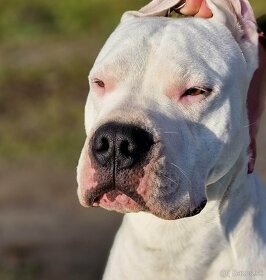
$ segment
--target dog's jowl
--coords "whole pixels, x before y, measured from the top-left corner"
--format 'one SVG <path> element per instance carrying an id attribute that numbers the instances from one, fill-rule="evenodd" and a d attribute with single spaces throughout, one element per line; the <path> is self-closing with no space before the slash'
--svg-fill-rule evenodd
<path id="1" fill-rule="evenodd" d="M 126 214 L 113 246 L 104 276 L 108 280 L 140 279 L 148 280 L 183 279 L 188 280 L 238 278 L 239 272 L 246 273 L 246 279 L 254 279 L 255 273 L 259 279 L 266 279 L 266 190 L 255 175 L 247 173 L 249 136 L 246 101 L 249 85 L 258 63 L 258 37 L 253 13 L 247 0 L 207 0 L 213 15 L 211 19 L 164 17 L 168 14 L 168 7 L 157 5 L 123 15 L 121 22 L 101 51 L 89 75 L 90 91 L 85 110 L 86 141 L 78 164 L 78 195 L 81 203 L 86 207 L 101 207 Z M 180 1 L 167 1 L 175 5 Z"/>

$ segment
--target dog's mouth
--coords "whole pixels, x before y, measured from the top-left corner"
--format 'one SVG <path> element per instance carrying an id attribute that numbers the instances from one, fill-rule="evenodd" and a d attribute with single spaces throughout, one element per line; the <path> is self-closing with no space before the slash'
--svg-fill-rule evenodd
<path id="1" fill-rule="evenodd" d="M 107 187 L 101 186 L 103 187 L 88 191 L 85 195 L 86 198 L 83 205 L 91 207 L 101 207 L 107 210 L 114 211 L 112 210 L 122 213 L 126 213 L 147 212 L 152 214 L 162 219 L 167 220 L 174 220 L 187 217 L 191 217 L 196 215 L 200 213 L 206 206 L 207 200 L 203 200 L 198 207 L 192 210 L 188 208 L 184 208 L 183 210 L 180 208 L 173 212 L 165 211 L 156 205 L 151 203 L 147 204 L 141 195 L 133 191 L 128 189 L 124 190 L 118 189 L 111 189 Z"/>
<path id="2" fill-rule="evenodd" d="M 117 189 L 111 189 L 107 187 L 103 186 L 97 190 L 89 191 L 86 195 L 87 201 L 87 205 L 91 207 L 102 207 L 109 210 L 115 210 L 119 212 L 132 212 L 147 211 L 148 209 L 144 200 L 139 194 L 135 192 L 128 189 L 124 190 Z"/>

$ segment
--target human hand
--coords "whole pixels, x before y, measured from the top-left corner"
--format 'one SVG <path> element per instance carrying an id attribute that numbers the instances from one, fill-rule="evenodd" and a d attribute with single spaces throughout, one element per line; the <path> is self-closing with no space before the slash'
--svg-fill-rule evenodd
<path id="1" fill-rule="evenodd" d="M 207 0 L 186 0 L 184 7 L 183 7 L 178 11 L 182 14 L 188 16 L 192 16 L 204 18 L 209 18 L 213 15 L 211 11 L 208 7 L 206 1 Z"/>

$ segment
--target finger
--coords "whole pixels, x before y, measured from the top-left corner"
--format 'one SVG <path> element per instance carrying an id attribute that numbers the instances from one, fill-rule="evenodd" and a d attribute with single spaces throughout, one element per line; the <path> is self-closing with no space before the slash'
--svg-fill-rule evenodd
<path id="1" fill-rule="evenodd" d="M 201 5 L 203 0 L 186 0 L 185 6 L 181 9 L 180 8 L 180 13 L 184 15 L 191 16 L 193 16 L 199 12 Z"/>
<path id="2" fill-rule="evenodd" d="M 206 2 L 206 0 L 203 0 L 200 8 L 198 12 L 195 16 L 197 17 L 206 18 L 211 18 L 213 16 L 212 12 L 209 8 Z"/>

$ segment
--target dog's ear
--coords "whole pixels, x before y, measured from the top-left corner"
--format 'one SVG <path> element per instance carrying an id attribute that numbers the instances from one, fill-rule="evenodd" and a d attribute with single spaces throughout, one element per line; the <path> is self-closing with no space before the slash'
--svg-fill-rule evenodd
<path id="1" fill-rule="evenodd" d="M 169 9 L 174 8 L 172 7 L 177 7 L 181 5 L 183 6 L 184 1 L 182 0 L 154 0 L 139 10 L 139 12 L 146 16 L 166 16 Z"/>
<path id="2" fill-rule="evenodd" d="M 153 0 L 145 6 L 143 7 L 138 11 L 130 11 L 125 13 L 122 18 L 122 21 L 131 18 L 135 16 L 140 17 L 160 16 L 164 17 L 168 15 L 168 11 L 173 7 L 177 7 L 183 3 L 184 3 L 184 0 Z"/>
<path id="3" fill-rule="evenodd" d="M 244 55 L 247 62 L 250 73 L 252 75 L 258 65 L 258 38 L 257 27 L 255 17 L 252 8 L 247 0 L 207 0 L 207 3 L 213 14 L 213 17 L 209 20 L 214 21 L 221 23 L 227 27 L 231 32 L 235 39 L 238 43 Z"/>

